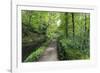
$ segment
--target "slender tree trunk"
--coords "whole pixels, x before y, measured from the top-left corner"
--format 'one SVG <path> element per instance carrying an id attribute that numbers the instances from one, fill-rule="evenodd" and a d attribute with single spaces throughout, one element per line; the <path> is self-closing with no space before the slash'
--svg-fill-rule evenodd
<path id="1" fill-rule="evenodd" d="M 65 27 L 66 33 L 66 39 L 68 36 L 68 13 L 65 13 L 66 18 L 65 22 L 66 20 L 66 25 L 65 23 L 66 27 L 65 25 L 66 29 Z"/>
<path id="2" fill-rule="evenodd" d="M 73 39 L 75 35 L 75 28 L 74 17 L 74 13 L 72 13 L 72 22 L 73 28 L 72 26 L 73 30 Z"/>
<path id="3" fill-rule="evenodd" d="M 85 30 L 85 34 L 87 29 L 86 26 L 86 22 L 87 18 L 86 17 L 86 13 L 85 15 L 85 25 L 84 23 Z"/>
<path id="4" fill-rule="evenodd" d="M 31 21 L 32 15 L 32 11 L 30 11 L 29 14 L 29 25 L 31 25 Z"/>
<path id="5" fill-rule="evenodd" d="M 86 37 L 87 31 L 86 24 L 87 26 L 86 22 L 87 18 L 85 13 L 85 15 L 84 18 L 85 16 L 84 22 L 85 20 L 84 27 L 84 38 L 85 36 L 84 41 L 84 46 L 86 49 Z"/>

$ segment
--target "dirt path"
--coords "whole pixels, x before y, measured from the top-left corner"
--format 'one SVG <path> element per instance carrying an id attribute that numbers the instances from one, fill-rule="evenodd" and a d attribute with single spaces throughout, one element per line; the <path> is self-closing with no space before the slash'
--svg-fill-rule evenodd
<path id="1" fill-rule="evenodd" d="M 53 40 L 45 51 L 44 53 L 39 60 L 40 61 L 57 61 L 58 60 L 57 55 L 57 48 L 55 40 L 54 42 Z"/>

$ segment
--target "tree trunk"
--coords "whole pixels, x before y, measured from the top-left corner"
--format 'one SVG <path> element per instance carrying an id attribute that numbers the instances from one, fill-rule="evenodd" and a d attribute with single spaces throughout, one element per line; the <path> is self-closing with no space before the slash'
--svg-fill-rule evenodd
<path id="1" fill-rule="evenodd" d="M 66 19 L 65 18 L 66 23 L 65 25 L 66 35 L 66 39 L 68 36 L 68 13 L 65 13 Z"/>
<path id="2" fill-rule="evenodd" d="M 86 24 L 87 26 L 86 22 L 87 18 L 85 13 L 85 15 L 84 18 L 85 16 L 84 21 L 85 21 L 84 26 L 84 38 L 85 36 L 84 41 L 84 46 L 86 49 L 86 37 L 87 31 Z"/>
<path id="3" fill-rule="evenodd" d="M 85 34 L 87 29 L 86 26 L 86 22 L 87 18 L 86 17 L 86 13 L 85 15 L 85 25 L 84 23 L 85 29 Z"/>
<path id="4" fill-rule="evenodd" d="M 72 22 L 73 28 L 72 26 L 73 30 L 73 39 L 75 35 L 75 29 L 74 18 L 74 13 L 72 13 Z"/>
<path id="5" fill-rule="evenodd" d="M 29 24 L 31 27 L 31 21 L 32 15 L 32 11 L 29 11 Z"/>

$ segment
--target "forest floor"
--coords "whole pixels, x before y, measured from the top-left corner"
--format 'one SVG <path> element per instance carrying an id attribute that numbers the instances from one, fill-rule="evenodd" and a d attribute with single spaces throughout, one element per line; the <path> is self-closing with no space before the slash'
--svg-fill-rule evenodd
<path id="1" fill-rule="evenodd" d="M 43 54 L 40 58 L 39 61 L 58 61 L 57 52 L 57 44 L 55 40 L 53 41 L 49 44 L 48 49 L 47 47 Z"/>

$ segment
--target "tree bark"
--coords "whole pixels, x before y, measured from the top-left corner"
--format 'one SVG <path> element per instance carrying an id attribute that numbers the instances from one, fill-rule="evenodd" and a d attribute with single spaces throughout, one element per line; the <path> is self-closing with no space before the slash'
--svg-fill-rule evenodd
<path id="1" fill-rule="evenodd" d="M 66 33 L 66 39 L 68 36 L 68 13 L 65 13 L 66 19 L 65 18 L 66 23 L 65 25 L 66 29 L 65 27 Z"/>
<path id="2" fill-rule="evenodd" d="M 31 27 L 31 21 L 32 15 L 32 11 L 29 11 L 29 24 Z"/>
<path id="3" fill-rule="evenodd" d="M 84 18 L 85 16 L 84 22 L 85 20 L 84 27 L 84 35 L 85 39 L 84 37 L 84 44 L 86 48 L 86 38 L 85 40 L 87 32 L 86 24 L 87 26 L 86 19 L 87 21 L 86 13 L 85 15 Z"/>
<path id="4" fill-rule="evenodd" d="M 73 39 L 75 35 L 75 28 L 74 17 L 74 13 L 72 13 L 72 22 L 73 28 L 72 26 L 73 30 Z"/>
<path id="5" fill-rule="evenodd" d="M 85 13 L 85 24 L 84 25 L 85 29 L 85 33 L 87 29 L 86 26 L 86 22 L 87 18 Z"/>

